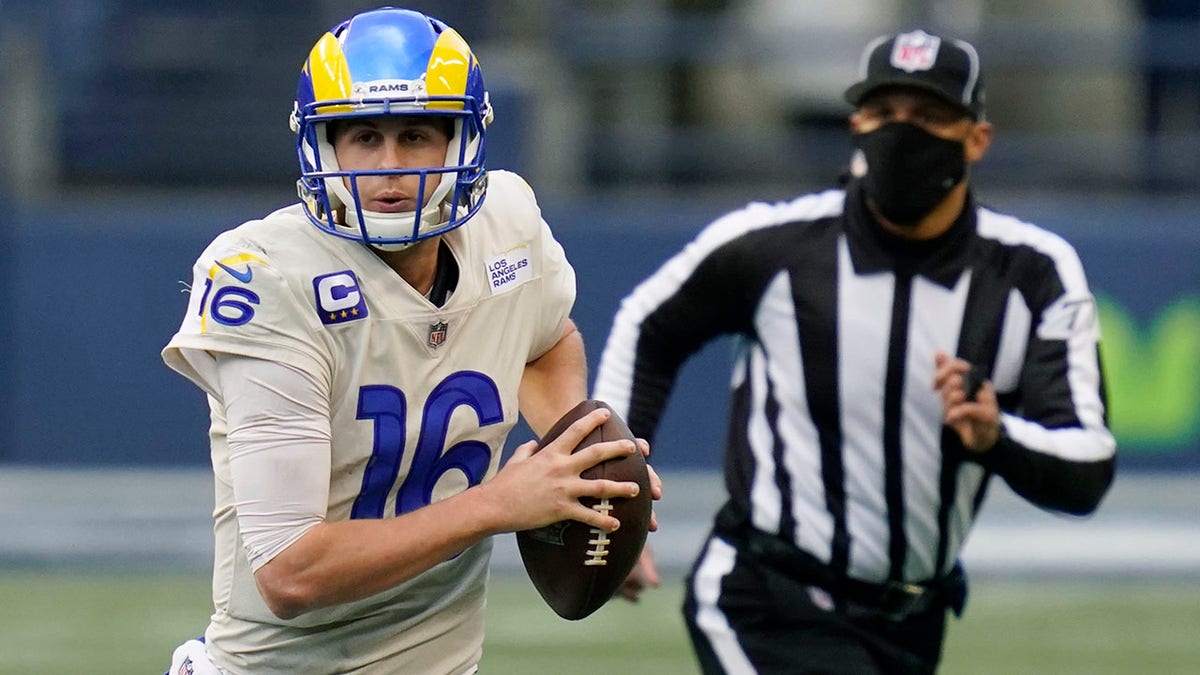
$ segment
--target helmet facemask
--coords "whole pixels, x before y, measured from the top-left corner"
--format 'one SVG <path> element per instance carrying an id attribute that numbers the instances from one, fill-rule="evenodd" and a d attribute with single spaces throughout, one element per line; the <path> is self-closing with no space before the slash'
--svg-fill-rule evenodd
<path id="1" fill-rule="evenodd" d="M 486 187 L 486 174 L 483 169 L 483 139 L 471 114 L 452 115 L 452 131 L 443 165 L 418 168 L 345 171 L 340 167 L 329 134 L 330 122 L 371 115 L 367 112 L 352 116 L 314 117 L 300 133 L 301 163 L 307 167 L 298 183 L 298 189 L 310 218 L 325 231 L 342 237 L 359 240 L 381 250 L 403 250 L 423 239 L 441 234 L 459 226 L 479 209 Z M 416 198 L 419 206 L 415 211 L 392 213 L 372 211 L 363 208 L 358 197 L 358 181 L 365 176 L 419 175 L 421 179 Z M 436 181 L 437 185 L 428 200 L 424 197 L 429 181 Z"/>

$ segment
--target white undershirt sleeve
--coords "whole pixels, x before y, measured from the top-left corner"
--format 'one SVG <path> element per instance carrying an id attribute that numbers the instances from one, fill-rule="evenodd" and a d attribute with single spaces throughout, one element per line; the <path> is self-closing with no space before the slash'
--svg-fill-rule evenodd
<path id="1" fill-rule="evenodd" d="M 330 454 L 331 441 L 329 395 L 321 380 L 289 364 L 250 357 L 223 353 L 216 355 L 218 380 L 228 426 L 227 438 L 232 485 L 240 532 L 252 571 L 258 570 L 315 525 L 324 521 L 327 511 L 331 465 Z"/>

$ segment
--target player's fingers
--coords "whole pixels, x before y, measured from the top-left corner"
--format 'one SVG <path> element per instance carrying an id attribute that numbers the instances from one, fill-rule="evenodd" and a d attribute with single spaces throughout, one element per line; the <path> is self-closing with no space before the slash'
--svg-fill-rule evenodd
<path id="1" fill-rule="evenodd" d="M 638 568 L 640 568 L 644 582 L 651 587 L 656 588 L 661 585 L 661 578 L 657 566 L 655 557 L 648 543 L 643 549 L 639 557 Z"/>
<path id="2" fill-rule="evenodd" d="M 571 455 L 570 460 L 575 473 L 579 473 L 602 462 L 612 459 L 627 457 L 639 452 L 637 446 L 633 441 L 626 439 L 613 440 L 593 444 Z"/>
<path id="3" fill-rule="evenodd" d="M 542 447 L 549 449 L 560 454 L 570 454 L 586 436 L 610 418 L 612 414 L 608 408 L 597 408 L 573 422 L 557 438 Z"/>
<path id="4" fill-rule="evenodd" d="M 518 462 L 527 459 L 535 453 L 536 453 L 539 448 L 537 441 L 532 441 L 532 440 L 518 446 L 514 451 L 512 456 L 510 457 L 509 462 Z"/>
<path id="5" fill-rule="evenodd" d="M 637 496 L 641 490 L 637 482 L 629 481 L 616 481 L 605 479 L 580 479 L 577 484 L 579 486 L 575 494 L 576 497 L 591 497 L 599 499 L 608 498 L 632 498 Z"/>
<path id="6" fill-rule="evenodd" d="M 661 499 L 663 495 L 663 483 L 658 474 L 651 465 L 647 465 L 650 483 L 652 499 L 657 500 Z"/>
<path id="7" fill-rule="evenodd" d="M 576 501 L 567 508 L 565 519 L 574 520 L 596 529 L 609 533 L 616 531 L 620 526 L 618 519 L 608 514 L 608 509 L 596 508 L 602 505 L 603 501 L 595 507 L 590 508 L 580 502 Z"/>
<path id="8" fill-rule="evenodd" d="M 644 457 L 648 458 L 650 455 L 650 446 L 647 440 L 640 438 L 635 439 L 635 440 Z"/>

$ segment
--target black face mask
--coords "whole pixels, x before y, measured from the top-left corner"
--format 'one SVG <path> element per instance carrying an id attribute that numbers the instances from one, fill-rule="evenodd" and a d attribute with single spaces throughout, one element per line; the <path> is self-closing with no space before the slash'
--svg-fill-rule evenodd
<path id="1" fill-rule="evenodd" d="M 866 194 L 881 215 L 894 224 L 905 226 L 915 225 L 945 198 L 952 188 L 962 180 L 966 171 L 963 142 L 940 138 L 915 125 L 893 121 L 873 131 L 852 136 L 853 144 L 862 152 L 866 162 L 866 172 L 861 181 Z"/>

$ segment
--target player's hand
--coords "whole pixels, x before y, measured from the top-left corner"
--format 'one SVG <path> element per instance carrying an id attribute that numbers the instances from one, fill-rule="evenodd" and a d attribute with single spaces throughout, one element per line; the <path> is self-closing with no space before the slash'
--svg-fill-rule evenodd
<path id="1" fill-rule="evenodd" d="M 637 563 L 618 590 L 620 596 L 632 602 L 637 602 L 643 590 L 647 588 L 658 588 L 661 584 L 661 580 L 650 544 L 646 543 L 642 550 Z M 652 466 L 648 464 L 648 468 L 653 499 L 658 500 L 662 498 L 663 490 L 663 484 L 660 478 Z M 637 438 L 637 444 L 644 457 L 650 457 L 650 444 L 645 439 Z M 658 528 L 656 514 L 652 509 L 649 530 L 655 532 Z"/>
<path id="2" fill-rule="evenodd" d="M 969 397 L 966 387 L 972 365 L 963 359 L 951 357 L 940 350 L 935 355 L 935 372 L 933 388 L 940 393 L 944 414 L 944 423 L 956 431 L 966 450 L 977 453 L 987 452 L 994 446 L 1000 434 L 1000 416 L 998 402 L 995 391 L 990 381 L 984 379 L 973 398 Z"/>
<path id="3" fill-rule="evenodd" d="M 658 588 L 661 582 L 654 556 L 648 542 L 643 548 L 638 561 L 618 591 L 620 596 L 632 602 L 637 602 L 643 590 L 647 588 Z"/>
<path id="4" fill-rule="evenodd" d="M 563 520 L 574 520 L 608 532 L 615 531 L 619 526 L 617 519 L 587 507 L 578 500 L 582 497 L 605 498 L 632 498 L 639 493 L 638 483 L 581 478 L 580 474 L 587 469 L 606 460 L 632 455 L 642 450 L 636 442 L 625 439 L 596 443 L 571 454 L 582 440 L 611 416 L 609 409 L 600 408 L 592 411 L 574 422 L 552 442 L 540 447 L 536 440 L 522 444 L 492 480 L 479 487 L 489 492 L 496 507 L 504 514 L 499 531 L 512 531 L 532 529 Z"/>
<path id="5" fill-rule="evenodd" d="M 647 464 L 647 466 L 650 482 L 652 499 L 656 501 L 661 499 L 663 494 L 663 483 L 651 464 Z M 639 438 L 635 440 L 644 457 L 648 458 L 650 454 L 650 445 L 645 439 Z M 652 509 L 650 521 L 648 528 L 650 532 L 657 531 L 658 525 L 655 512 Z"/>

